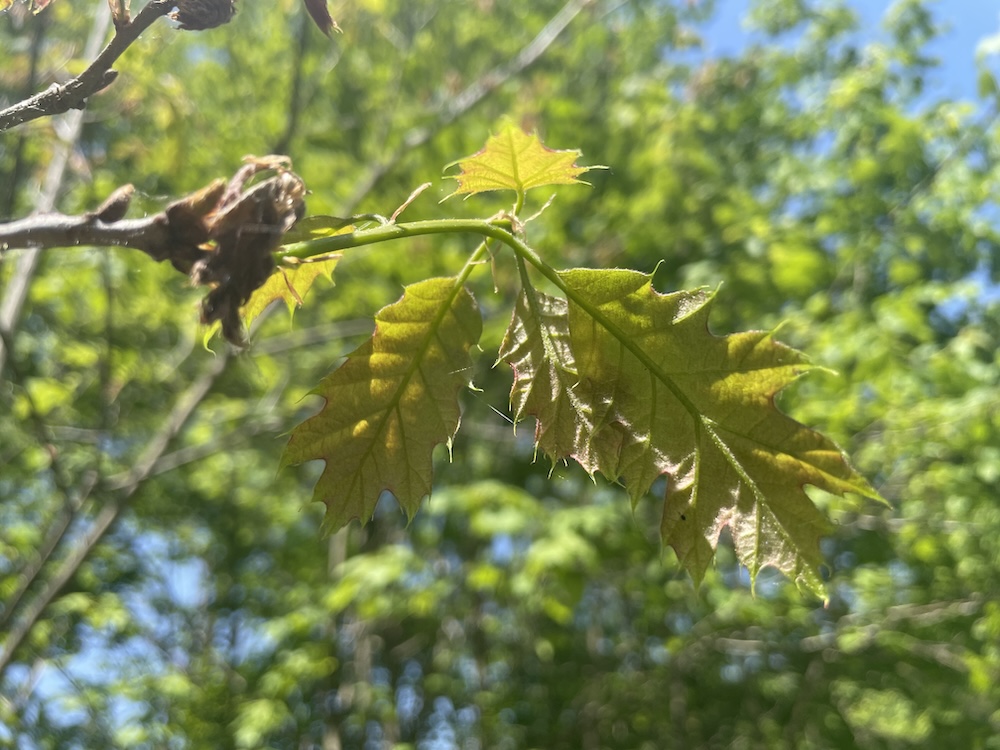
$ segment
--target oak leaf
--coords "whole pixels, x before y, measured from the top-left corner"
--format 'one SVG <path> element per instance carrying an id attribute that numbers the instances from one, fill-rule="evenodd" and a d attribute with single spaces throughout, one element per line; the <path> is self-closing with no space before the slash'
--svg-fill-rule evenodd
<path id="1" fill-rule="evenodd" d="M 555 150 L 546 148 L 536 134 L 528 134 L 508 121 L 499 133 L 490 136 L 483 149 L 475 154 L 452 163 L 460 168 L 460 174 L 450 177 L 458 182 L 458 188 L 450 195 L 471 194 L 499 190 L 512 190 L 521 195 L 531 189 L 549 185 L 585 183 L 577 178 L 587 171 L 604 167 L 581 167 L 575 163 L 582 153 L 578 150 Z"/>
<path id="2" fill-rule="evenodd" d="M 343 364 L 320 382 L 314 392 L 326 400 L 321 410 L 293 430 L 282 459 L 282 466 L 296 465 L 315 459 L 325 460 L 325 468 L 314 489 L 314 499 L 327 505 L 324 530 L 333 532 L 353 519 L 370 520 L 382 491 L 390 491 L 410 518 L 431 490 L 432 452 L 436 445 L 452 440 L 460 421 L 458 393 L 470 383 L 470 348 L 478 342 L 483 322 L 474 298 L 455 278 L 435 278 L 407 286 L 402 299 L 382 309 L 376 316 L 376 328 L 370 339 L 348 356 Z"/>
<path id="3" fill-rule="evenodd" d="M 624 483 L 635 505 L 661 476 L 667 475 L 660 533 L 697 582 L 703 577 L 725 526 L 731 529 L 737 554 L 754 579 L 761 568 L 772 565 L 812 592 L 823 594 L 819 540 L 829 523 L 803 490 L 807 484 L 838 495 L 847 492 L 880 499 L 831 440 L 786 416 L 773 403 L 777 392 L 813 368 L 802 354 L 775 341 L 769 332 L 754 331 L 718 337 L 709 332 L 708 319 L 714 295 L 705 291 L 660 294 L 651 287 L 651 276 L 633 271 L 580 269 L 561 273 L 570 300 L 564 304 L 546 300 L 535 308 L 519 302 L 500 354 L 516 372 L 511 398 L 517 416 L 536 416 L 538 445 L 553 461 L 572 457 L 589 470 Z"/>

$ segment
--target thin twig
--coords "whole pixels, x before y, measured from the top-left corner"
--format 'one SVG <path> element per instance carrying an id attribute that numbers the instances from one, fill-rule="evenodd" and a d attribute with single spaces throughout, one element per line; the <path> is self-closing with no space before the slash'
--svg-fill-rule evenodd
<path id="1" fill-rule="evenodd" d="M 130 23 L 118 27 L 113 38 L 87 69 L 77 77 L 64 84 L 52 84 L 48 89 L 0 111 L 0 132 L 30 121 L 75 109 L 83 109 L 89 97 L 111 84 L 118 75 L 111 67 L 140 34 L 159 18 L 167 14 L 176 3 L 172 0 L 151 0 Z M 103 7 L 100 12 L 108 13 Z"/>
<path id="2" fill-rule="evenodd" d="M 65 135 L 55 145 L 46 172 L 41 196 L 35 209 L 40 212 L 48 212 L 53 210 L 63 183 L 70 156 L 76 146 L 82 132 L 83 120 L 81 111 L 68 112 L 64 119 Z M 28 291 L 40 259 L 40 250 L 31 250 L 19 257 L 0 301 L 0 329 L 7 340 L 13 340 Z M 110 23 L 110 14 L 106 6 L 101 6 L 96 13 L 89 37 L 84 48 L 84 55 L 89 58 L 98 53 Z M 0 376 L 3 371 L 9 351 L 4 341 L 0 338 Z M 4 247 L 0 241 L 0 251 Z"/>
<path id="3" fill-rule="evenodd" d="M 29 557 L 23 565 L 11 571 L 17 580 L 15 588 L 6 599 L 0 612 L 0 630 L 4 627 L 43 567 L 59 544 L 79 509 L 85 502 L 96 481 L 96 474 L 90 473 L 76 487 L 64 465 L 57 450 L 52 449 L 50 453 L 49 473 L 56 488 L 63 497 L 55 518 L 45 531 L 44 538 L 38 546 L 34 556 Z M 34 427 L 36 440 L 42 445 L 50 445 L 55 442 L 49 425 L 45 423 L 30 392 L 26 389 L 22 395 L 28 406 L 28 418 Z M 15 382 L 24 382 L 24 378 L 12 363 L 10 368 Z M 5 333 L 0 329 L 0 342 L 9 347 Z"/>
<path id="4" fill-rule="evenodd" d="M 12 166 L 5 179 L 0 179 L 1 183 L 7 183 L 0 190 L 0 216 L 9 217 L 13 215 L 17 204 L 17 197 L 21 181 L 27 170 L 28 159 L 25 152 L 28 139 L 27 134 L 23 131 L 17 136 L 13 149 Z M 30 97 L 37 87 L 38 83 L 41 54 L 51 14 L 46 13 L 38 16 L 32 35 L 29 56 L 29 67 L 21 98 Z"/>

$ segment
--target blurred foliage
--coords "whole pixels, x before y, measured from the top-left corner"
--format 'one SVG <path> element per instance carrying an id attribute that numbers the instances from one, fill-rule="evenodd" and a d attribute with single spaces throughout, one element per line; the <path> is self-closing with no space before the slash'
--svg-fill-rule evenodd
<path id="1" fill-rule="evenodd" d="M 413 240 L 342 259 L 334 289 L 321 279 L 291 328 L 284 314 L 262 320 L 249 356 L 206 353 L 193 324 L 198 295 L 173 272 L 129 251 L 74 249 L 44 254 L 0 381 L 0 636 L 5 640 L 108 507 L 128 502 L 119 520 L 81 563 L 0 674 L 0 747 L 803 748 L 1000 747 L 1000 330 L 998 217 L 991 202 L 1000 187 L 996 86 L 975 103 L 932 99 L 924 89 L 935 68 L 926 46 L 940 31 L 928 5 L 912 0 L 895 4 L 877 41 L 861 41 L 849 3 L 761 0 L 749 15 L 765 41 L 734 57 L 710 58 L 698 46 L 710 4 L 645 0 L 590 4 L 530 67 L 494 89 L 471 111 L 452 111 L 459 94 L 514 58 L 562 7 L 558 1 L 361 0 L 333 10 L 345 33 L 327 43 L 292 1 L 241 4 L 232 24 L 200 35 L 156 25 L 120 60 L 120 80 L 92 101 L 61 192 L 60 209 L 86 211 L 125 181 L 136 184 L 138 211 L 149 211 L 232 170 L 245 153 L 287 152 L 311 189 L 309 213 L 391 212 L 424 180 L 435 186 L 407 209 L 407 218 L 495 212 L 488 197 L 436 205 L 449 190 L 440 167 L 476 149 L 504 115 L 610 169 L 589 174 L 594 189 L 565 191 L 528 230 L 554 264 L 627 266 L 653 272 L 661 290 L 722 284 L 713 324 L 719 332 L 784 323 L 780 336 L 838 374 L 813 374 L 781 397 L 783 409 L 837 437 L 893 508 L 813 496 L 838 524 L 824 544 L 832 599 L 824 610 L 783 579 L 762 574 L 752 598 L 746 577 L 725 547 L 697 590 L 645 529 L 658 525 L 655 504 L 641 500 L 631 518 L 622 489 L 593 483 L 580 471 L 535 461 L 528 424 L 516 432 L 487 405 L 506 403 L 509 373 L 491 369 L 506 320 L 488 324 L 452 460 L 442 448 L 432 500 L 408 527 L 392 505 L 381 506 L 372 525 L 319 540 L 320 507 L 303 505 L 317 473 L 275 472 L 285 432 L 318 406 L 307 390 L 371 329 L 364 321 L 414 279 L 452 272 L 473 240 Z M 0 16 L 0 104 L 14 101 L 84 67 L 80 51 L 98 5 L 62 2 L 33 17 L 20 2 Z M 53 118 L 0 135 L 0 216 L 29 213 L 62 132 Z M 128 478 L 199 382 L 208 388 L 132 495 Z M 513 284 L 500 273 L 476 293 L 488 313 L 493 280 L 503 295 Z M 61 524 L 66 526 L 47 564 L 38 557 Z M 6 290 L 16 264 L 3 260 L 0 281 Z M 11 611 L 27 573 L 42 570 Z"/>

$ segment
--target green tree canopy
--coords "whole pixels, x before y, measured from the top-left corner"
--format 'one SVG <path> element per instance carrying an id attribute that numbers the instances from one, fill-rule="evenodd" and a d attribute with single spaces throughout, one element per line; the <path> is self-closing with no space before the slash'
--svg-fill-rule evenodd
<path id="1" fill-rule="evenodd" d="M 24 287 L 28 291 L 16 325 L 4 329 L 0 432 L 0 642 L 23 641 L 0 662 L 0 744 L 16 747 L 220 747 L 801 748 L 993 747 L 1000 732 L 1000 498 L 1000 325 L 997 221 L 997 94 L 983 60 L 983 100 L 970 104 L 926 96 L 938 19 L 923 2 L 896 3 L 878 40 L 860 34 L 850 3 L 757 1 L 749 17 L 768 41 L 726 58 L 698 52 L 711 6 L 685 3 L 359 1 L 333 11 L 344 33 L 327 42 L 294 3 L 242 3 L 231 24 L 195 35 L 155 23 L 118 63 L 119 79 L 80 111 L 30 122 L 0 135 L 0 217 L 19 217 L 38 207 L 83 214 L 124 183 L 134 183 L 133 212 L 151 214 L 238 166 L 244 154 L 287 153 L 309 190 L 309 214 L 389 213 L 426 180 L 433 186 L 406 211 L 432 221 L 460 211 L 489 216 L 504 206 L 488 195 L 438 204 L 456 185 L 441 178 L 441 166 L 477 150 L 505 117 L 610 169 L 587 173 L 591 188 L 565 188 L 525 232 L 555 266 L 635 267 L 666 300 L 686 289 L 722 287 L 704 312 L 718 334 L 780 326 L 779 336 L 822 368 L 780 394 L 781 409 L 836 439 L 889 506 L 807 490 L 833 526 L 820 547 L 830 599 L 827 606 L 765 569 L 754 587 L 726 542 L 696 588 L 659 537 L 662 505 L 618 486 L 536 456 L 530 421 L 516 430 L 490 406 L 508 403 L 510 375 L 492 362 L 520 351 L 503 314 L 516 270 L 491 259 L 475 283 L 490 349 L 467 348 L 478 391 L 466 394 L 452 450 L 434 451 L 434 492 L 409 525 L 393 503 L 378 503 L 371 523 L 319 538 L 323 507 L 308 502 L 322 467 L 276 471 L 287 433 L 320 408 L 310 389 L 372 334 L 372 316 L 420 279 L 452 276 L 476 246 L 470 237 L 419 237 L 338 259 L 334 285 L 319 277 L 291 327 L 283 312 L 259 316 L 249 353 L 207 352 L 195 323 L 201 295 L 168 267 L 133 251 L 92 248 L 6 254 L 0 266 L 0 310 Z M 85 67 L 108 34 L 106 11 L 59 0 L 34 17 L 21 2 L 0 15 L 0 103 L 9 104 Z M 527 215 L 544 206 L 546 190 L 525 196 Z"/>

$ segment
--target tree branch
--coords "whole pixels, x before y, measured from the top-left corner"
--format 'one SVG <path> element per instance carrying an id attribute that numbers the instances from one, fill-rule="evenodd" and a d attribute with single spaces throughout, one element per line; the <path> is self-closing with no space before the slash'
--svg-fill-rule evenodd
<path id="1" fill-rule="evenodd" d="M 170 239 L 169 224 L 164 213 L 154 215 L 146 218 L 105 223 L 94 213 L 72 216 L 56 213 L 49 213 L 29 217 L 5 224 L 0 224 L 0 252 L 18 248 L 48 248 L 86 246 L 108 246 L 127 247 L 140 250 L 156 260 L 163 260 L 170 257 Z"/>
<path id="2" fill-rule="evenodd" d="M 130 23 L 119 26 L 110 42 L 87 69 L 77 77 L 64 84 L 53 84 L 47 89 L 0 112 L 0 132 L 32 120 L 65 112 L 71 109 L 84 109 L 87 98 L 111 84 L 117 76 L 117 72 L 110 68 L 139 35 L 159 18 L 167 14 L 177 3 L 173 0 L 151 0 Z"/>
<path id="3" fill-rule="evenodd" d="M 24 254 L 18 259 L 13 272 L 0 300 L 0 330 L 3 334 L 0 338 L 0 374 L 2 374 L 9 351 L 7 344 L 14 339 L 21 311 L 28 294 L 32 279 L 38 267 L 40 250 L 35 249 Z M 83 123 L 82 111 L 76 110 L 66 114 L 62 119 L 65 126 L 65 134 L 55 145 L 46 171 L 41 194 L 35 209 L 41 213 L 52 211 L 56 204 L 57 197 L 63 185 L 69 159 L 81 135 Z M 84 48 L 85 58 L 97 55 L 110 23 L 110 14 L 106 6 L 101 5 L 97 10 L 89 36 Z"/>

